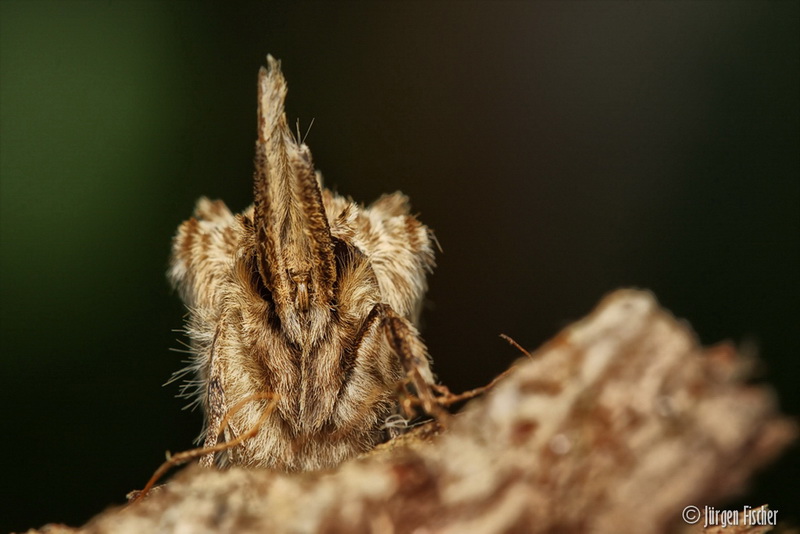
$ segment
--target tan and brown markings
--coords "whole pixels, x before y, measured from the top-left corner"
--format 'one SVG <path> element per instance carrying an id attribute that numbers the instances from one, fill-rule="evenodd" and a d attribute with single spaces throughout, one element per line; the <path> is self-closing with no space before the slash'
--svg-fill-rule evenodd
<path id="1" fill-rule="evenodd" d="M 190 311 L 187 329 L 193 352 L 191 389 L 205 411 L 204 447 L 235 439 L 258 424 L 266 410 L 273 410 L 252 437 L 227 450 L 203 456 L 201 464 L 262 466 L 292 471 L 328 468 L 370 449 L 386 438 L 386 422 L 401 412 L 397 385 L 408 383 L 429 414 L 436 412 L 428 355 L 415 327 L 427 286 L 425 277 L 435 264 L 430 230 L 409 213 L 408 199 L 399 192 L 384 196 L 366 208 L 323 188 L 307 146 L 291 135 L 283 109 L 287 87 L 278 62 L 268 55 L 268 69 L 260 69 L 258 84 L 258 138 L 256 144 L 253 205 L 235 216 L 222 201 L 199 200 L 193 216 L 180 226 L 173 243 L 169 277 Z M 245 400 L 243 408 L 229 410 Z"/>

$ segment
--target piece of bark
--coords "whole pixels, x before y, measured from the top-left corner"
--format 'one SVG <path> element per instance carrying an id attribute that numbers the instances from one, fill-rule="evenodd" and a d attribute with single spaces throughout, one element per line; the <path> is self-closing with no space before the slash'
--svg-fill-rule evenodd
<path id="1" fill-rule="evenodd" d="M 748 362 L 726 344 L 703 350 L 688 327 L 660 308 L 649 293 L 622 289 L 608 296 L 587 318 L 569 327 L 527 359 L 520 362 L 491 392 L 467 405 L 444 430 L 429 426 L 332 471 L 289 475 L 265 470 L 187 468 L 155 495 L 131 507 L 107 511 L 73 533 L 262 532 L 500 533 L 667 532 L 684 527 L 680 513 L 685 506 L 714 504 L 741 491 L 752 472 L 775 457 L 797 434 L 795 423 L 779 415 L 770 389 L 745 383 Z"/>

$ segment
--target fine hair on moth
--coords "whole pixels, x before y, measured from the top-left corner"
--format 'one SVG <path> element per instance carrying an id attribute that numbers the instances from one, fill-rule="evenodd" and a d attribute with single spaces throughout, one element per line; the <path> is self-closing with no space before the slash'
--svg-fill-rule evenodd
<path id="1" fill-rule="evenodd" d="M 278 61 L 270 55 L 258 74 L 257 121 L 253 182 L 254 204 L 235 215 L 222 201 L 199 198 L 193 216 L 181 224 L 174 238 L 168 276 L 188 309 L 186 330 L 192 351 L 191 365 L 174 376 L 192 375 L 182 390 L 204 409 L 205 423 L 200 439 L 208 452 L 201 457 L 201 465 L 243 465 L 295 471 L 329 468 L 369 450 L 403 428 L 411 397 L 430 415 L 441 414 L 447 389 L 435 384 L 428 353 L 416 327 L 427 287 L 426 276 L 434 266 L 434 236 L 410 211 L 408 198 L 399 192 L 384 195 L 366 207 L 323 187 L 321 174 L 315 170 L 308 146 L 289 129 L 283 106 L 288 88 Z M 248 439 L 236 440 L 256 427 Z M 223 441 L 235 445 L 221 449 Z"/>

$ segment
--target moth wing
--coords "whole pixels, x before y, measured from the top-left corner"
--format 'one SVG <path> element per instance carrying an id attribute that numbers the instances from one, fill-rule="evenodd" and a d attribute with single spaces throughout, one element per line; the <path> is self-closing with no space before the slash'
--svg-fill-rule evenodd
<path id="1" fill-rule="evenodd" d="M 221 200 L 212 201 L 204 197 L 198 200 L 193 217 L 182 223 L 178 229 L 173 241 L 168 277 L 174 288 L 178 290 L 187 307 L 192 308 L 215 309 L 215 300 L 220 294 L 219 288 L 222 277 L 228 270 L 239 247 L 240 235 L 240 227 L 236 218 Z"/>
<path id="2" fill-rule="evenodd" d="M 383 196 L 367 208 L 359 211 L 354 222 L 358 229 L 353 235 L 353 243 L 367 255 L 379 284 L 382 300 L 391 306 L 393 310 L 413 323 L 417 323 L 427 286 L 426 275 L 435 266 L 432 231 L 409 213 L 408 198 L 401 193 L 397 192 L 392 194 Z"/>

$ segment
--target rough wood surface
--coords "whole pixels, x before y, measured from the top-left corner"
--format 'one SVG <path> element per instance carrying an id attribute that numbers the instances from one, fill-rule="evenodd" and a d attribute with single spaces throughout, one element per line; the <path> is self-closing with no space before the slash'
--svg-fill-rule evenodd
<path id="1" fill-rule="evenodd" d="M 79 530 L 54 526 L 41 532 L 101 533 L 234 532 L 526 533 L 642 532 L 655 533 L 682 530 L 681 510 L 687 505 L 717 504 L 742 490 L 752 472 L 775 457 L 797 434 L 795 423 L 779 415 L 770 389 L 745 383 L 749 362 L 726 345 L 703 349 L 687 325 L 660 308 L 649 293 L 625 290 L 612 293 L 585 319 L 567 328 L 528 359 L 518 362 L 508 376 L 483 397 L 470 402 L 444 430 L 427 426 L 403 441 L 392 443 L 332 471 L 290 475 L 264 470 L 233 469 L 220 471 L 193 466 L 178 474 L 162 491 L 131 507 L 107 511 Z"/>

